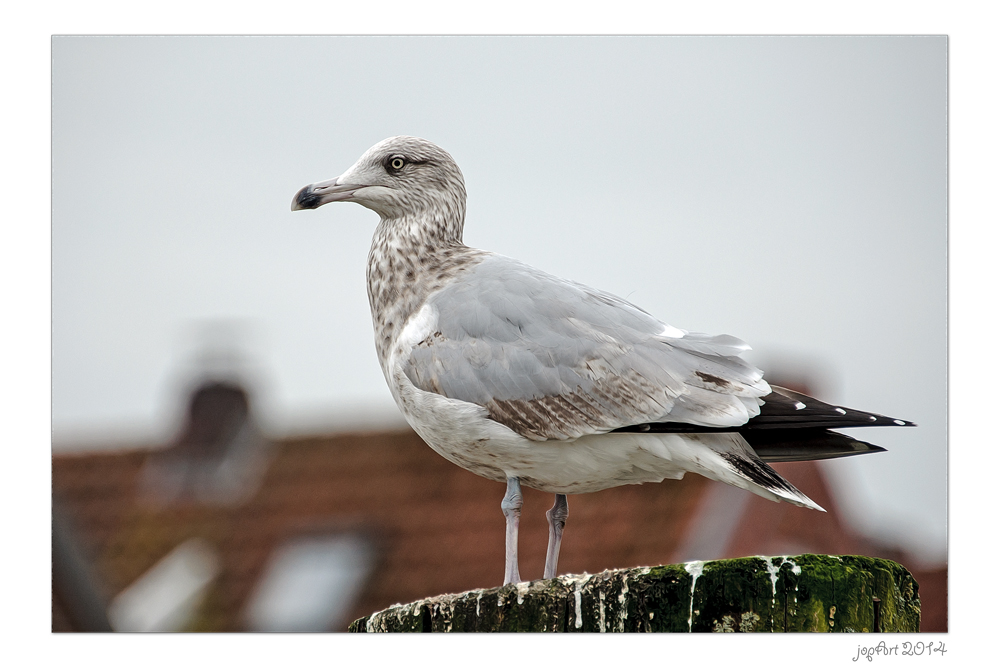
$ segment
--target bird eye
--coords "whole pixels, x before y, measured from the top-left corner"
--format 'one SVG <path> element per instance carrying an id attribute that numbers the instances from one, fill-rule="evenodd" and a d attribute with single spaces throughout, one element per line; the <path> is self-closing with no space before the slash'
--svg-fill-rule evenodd
<path id="1" fill-rule="evenodd" d="M 390 160 L 389 166 L 394 170 L 398 170 L 402 169 L 405 164 L 405 160 L 401 157 L 395 157 Z"/>

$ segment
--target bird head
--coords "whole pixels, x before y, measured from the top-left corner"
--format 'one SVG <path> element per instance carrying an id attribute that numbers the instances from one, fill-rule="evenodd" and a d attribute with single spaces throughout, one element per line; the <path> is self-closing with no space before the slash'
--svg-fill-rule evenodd
<path id="1" fill-rule="evenodd" d="M 296 193 L 291 206 L 291 210 L 314 209 L 334 201 L 350 201 L 358 203 L 376 212 L 384 219 L 391 219 L 415 216 L 464 220 L 466 194 L 463 175 L 454 160 L 446 151 L 424 139 L 408 136 L 398 136 L 386 139 L 373 146 L 361 156 L 354 165 L 337 178 L 307 185 Z"/>

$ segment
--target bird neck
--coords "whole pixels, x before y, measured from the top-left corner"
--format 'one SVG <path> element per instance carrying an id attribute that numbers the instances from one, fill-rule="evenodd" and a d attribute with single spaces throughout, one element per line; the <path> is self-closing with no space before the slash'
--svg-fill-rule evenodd
<path id="1" fill-rule="evenodd" d="M 404 327 L 409 318 L 421 307 L 429 296 L 460 272 L 477 264 L 490 253 L 467 247 L 462 241 L 462 218 L 453 218 L 456 222 L 452 226 L 430 223 L 427 219 L 407 218 L 382 219 L 375 233 L 368 259 L 367 272 L 368 291 L 379 358 L 385 365 L 396 332 Z"/>

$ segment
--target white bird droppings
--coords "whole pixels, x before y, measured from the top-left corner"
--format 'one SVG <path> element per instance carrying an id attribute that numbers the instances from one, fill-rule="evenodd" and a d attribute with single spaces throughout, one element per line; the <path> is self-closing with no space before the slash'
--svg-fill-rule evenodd
<path id="1" fill-rule="evenodd" d="M 760 557 L 765 561 L 772 585 L 772 606 L 776 595 L 776 586 L 779 570 L 780 572 L 780 562 L 776 567 L 770 557 Z"/>
<path id="2" fill-rule="evenodd" d="M 693 597 L 695 589 L 695 585 L 698 578 L 702 573 L 704 566 L 704 561 L 692 561 L 684 564 L 685 569 L 692 577 L 691 592 L 689 610 L 689 617 L 688 622 L 689 632 L 692 632 L 693 610 Z"/>
<path id="3" fill-rule="evenodd" d="M 773 557 L 757 556 L 766 562 L 772 585 L 772 597 L 776 596 L 776 585 L 778 574 L 782 565 L 787 562 L 792 565 L 791 571 L 797 575 L 801 573 L 801 567 L 795 563 L 796 562 L 787 556 Z M 780 558 L 780 562 L 775 566 L 772 558 Z"/>
<path id="4" fill-rule="evenodd" d="M 520 582 L 516 584 L 517 592 L 517 602 L 519 605 L 523 605 L 524 595 L 530 587 L 530 582 Z"/>
<path id="5" fill-rule="evenodd" d="M 581 576 L 565 576 L 565 580 L 574 582 L 575 617 L 574 628 L 581 628 L 583 624 L 582 613 L 582 586 L 593 576 L 589 574 L 585 574 Z"/>

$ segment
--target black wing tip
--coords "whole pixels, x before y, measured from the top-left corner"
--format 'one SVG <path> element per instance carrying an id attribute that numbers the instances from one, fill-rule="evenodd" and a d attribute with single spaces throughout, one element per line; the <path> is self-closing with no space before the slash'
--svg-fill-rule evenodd
<path id="1" fill-rule="evenodd" d="M 888 449 L 836 432 L 822 429 L 804 429 L 796 431 L 784 429 L 762 430 L 746 431 L 741 434 L 762 460 L 769 462 L 784 462 L 822 460 L 882 452 Z"/>
<path id="2" fill-rule="evenodd" d="M 854 423 L 850 426 L 886 426 L 909 427 L 915 427 L 918 425 L 913 422 L 875 414 L 870 414 L 868 417 L 870 423 Z M 835 427 L 827 427 L 830 428 L 837 428 Z"/>
<path id="3" fill-rule="evenodd" d="M 775 385 L 771 385 L 772 393 L 764 397 L 760 414 L 750 420 L 746 425 L 747 429 L 802 428 L 818 427 L 823 428 L 845 428 L 875 426 L 917 426 L 913 422 L 894 418 L 879 414 L 826 403 L 810 396 Z"/>
<path id="4" fill-rule="evenodd" d="M 870 416 L 879 418 L 875 420 L 867 419 L 863 421 L 855 420 L 813 419 L 807 422 L 799 422 L 791 421 L 783 422 L 761 421 L 756 418 L 741 427 L 710 427 L 678 422 L 653 422 L 637 424 L 616 428 L 611 432 L 654 433 L 710 433 L 784 430 L 831 429 L 840 428 L 896 426 L 905 427 L 914 427 L 919 426 L 913 422 L 874 415 Z"/>

